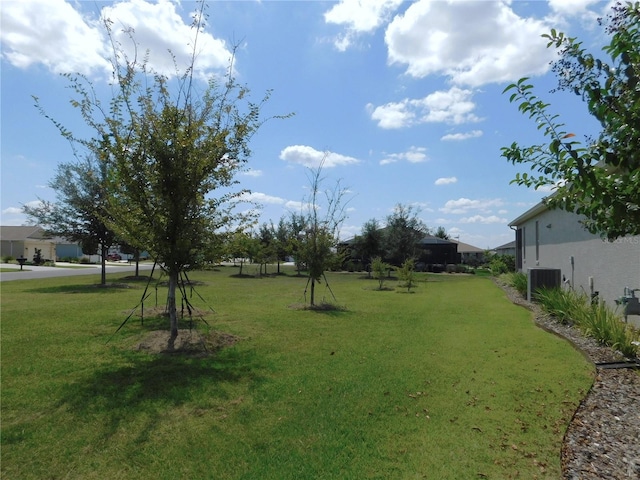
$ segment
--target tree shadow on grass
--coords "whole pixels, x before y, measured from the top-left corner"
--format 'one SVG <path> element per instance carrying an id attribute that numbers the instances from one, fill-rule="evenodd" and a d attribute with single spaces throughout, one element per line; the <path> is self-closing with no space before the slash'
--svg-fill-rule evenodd
<path id="1" fill-rule="evenodd" d="M 103 419 L 101 437 L 108 439 L 130 423 L 139 428 L 136 441 L 148 440 L 160 420 L 167 417 L 172 410 L 193 401 L 194 407 L 209 399 L 231 401 L 225 384 L 232 384 L 241 382 L 260 383 L 265 378 L 259 373 L 262 369 L 254 352 L 227 347 L 206 358 L 175 355 L 164 355 L 142 356 L 133 352 L 123 352 L 126 356 L 133 355 L 128 365 L 107 366 L 93 372 L 84 379 L 65 386 L 57 406 L 67 408 L 79 418 L 91 417 Z"/>
<path id="2" fill-rule="evenodd" d="M 128 289 L 133 288 L 129 285 L 120 283 L 108 283 L 105 285 L 98 284 L 62 285 L 48 287 L 40 287 L 27 290 L 27 292 L 36 293 L 95 293 L 114 294 L 119 292 L 124 289 Z"/>

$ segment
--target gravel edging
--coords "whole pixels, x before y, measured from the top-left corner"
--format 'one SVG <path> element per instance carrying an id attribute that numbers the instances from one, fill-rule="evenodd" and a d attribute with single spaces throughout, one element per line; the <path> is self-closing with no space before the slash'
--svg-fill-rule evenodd
<path id="1" fill-rule="evenodd" d="M 595 369 L 595 363 L 617 361 L 625 359 L 620 353 L 599 344 L 593 339 L 585 336 L 575 327 L 561 324 L 541 310 L 539 306 L 523 299 L 515 289 L 496 281 L 497 285 L 503 289 L 511 301 L 532 311 L 536 325 L 567 340 L 583 353 L 588 360 L 594 363 L 595 375 L 592 387 L 577 409 L 565 434 L 561 455 L 563 478 L 570 480 L 609 480 L 640 479 L 640 373 L 631 369 Z"/>

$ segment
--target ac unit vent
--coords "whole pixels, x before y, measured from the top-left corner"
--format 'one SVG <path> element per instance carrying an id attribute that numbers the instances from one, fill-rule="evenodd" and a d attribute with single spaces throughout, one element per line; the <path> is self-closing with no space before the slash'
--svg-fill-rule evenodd
<path id="1" fill-rule="evenodd" d="M 536 291 L 541 288 L 559 288 L 561 285 L 561 269 L 543 268 L 529 268 L 528 271 L 527 301 L 533 301 L 533 297 Z"/>

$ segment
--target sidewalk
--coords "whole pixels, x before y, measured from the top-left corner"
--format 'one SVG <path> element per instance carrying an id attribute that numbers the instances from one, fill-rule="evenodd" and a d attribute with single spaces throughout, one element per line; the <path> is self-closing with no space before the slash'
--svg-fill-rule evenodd
<path id="1" fill-rule="evenodd" d="M 0 272 L 0 282 L 16 280 L 22 280 L 44 278 L 68 276 L 88 275 L 93 274 L 98 276 L 101 272 L 101 264 L 80 264 L 61 262 L 56 262 L 56 267 L 46 266 L 42 266 L 24 265 L 22 272 L 19 265 L 13 264 L 0 264 L 0 268 L 9 268 L 13 271 Z M 106 262 L 106 272 L 111 273 L 135 271 L 135 263 L 126 262 Z M 144 271 L 151 270 L 153 265 L 149 263 L 143 263 L 139 265 L 139 271 Z"/>

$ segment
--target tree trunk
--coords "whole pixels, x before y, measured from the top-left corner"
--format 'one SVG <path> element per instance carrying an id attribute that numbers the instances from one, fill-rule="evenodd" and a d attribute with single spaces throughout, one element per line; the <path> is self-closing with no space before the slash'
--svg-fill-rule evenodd
<path id="1" fill-rule="evenodd" d="M 167 306 L 170 322 L 170 335 L 168 343 L 168 350 L 172 351 L 174 348 L 175 341 L 178 335 L 178 321 L 176 303 L 176 290 L 178 282 L 178 277 L 179 271 L 172 269 L 169 272 L 169 288 L 168 293 Z"/>
<path id="2" fill-rule="evenodd" d="M 101 285 L 106 285 L 106 258 L 108 253 L 108 249 L 103 243 L 101 246 Z"/>
<path id="3" fill-rule="evenodd" d="M 310 301 L 310 306 L 315 306 L 315 279 L 312 278 L 311 281 Z"/>
<path id="4" fill-rule="evenodd" d="M 135 265 L 136 263 L 135 272 L 135 276 L 138 277 L 139 275 L 139 268 L 140 254 L 140 250 L 136 249 L 135 252 Z"/>

